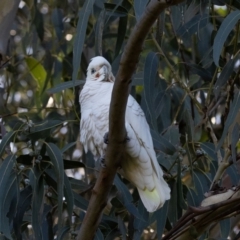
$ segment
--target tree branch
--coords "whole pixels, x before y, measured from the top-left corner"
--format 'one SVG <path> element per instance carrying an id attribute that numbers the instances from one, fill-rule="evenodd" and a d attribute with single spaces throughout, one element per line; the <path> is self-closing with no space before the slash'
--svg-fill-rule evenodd
<path id="1" fill-rule="evenodd" d="M 101 170 L 94 188 L 92 194 L 86 214 L 77 237 L 78 240 L 83 239 L 93 239 L 102 215 L 103 210 L 107 202 L 109 192 L 112 186 L 113 180 L 122 159 L 123 159 L 125 147 L 124 143 L 126 135 L 125 124 L 125 113 L 127 101 L 129 93 L 129 85 L 131 81 L 131 78 L 135 70 L 142 48 L 143 43 L 151 27 L 154 23 L 160 13 L 166 8 L 172 5 L 175 5 L 184 1 L 185 0 L 174 0 L 170 1 L 164 0 L 153 0 L 147 5 L 146 9 L 141 18 L 134 28 L 125 48 L 120 62 L 120 66 L 117 74 L 112 94 L 109 117 L 109 142 L 105 158 L 107 167 Z"/>

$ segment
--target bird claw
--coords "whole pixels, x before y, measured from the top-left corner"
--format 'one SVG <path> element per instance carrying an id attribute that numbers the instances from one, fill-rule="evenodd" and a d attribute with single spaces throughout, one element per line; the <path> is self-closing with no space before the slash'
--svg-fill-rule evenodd
<path id="1" fill-rule="evenodd" d="M 108 133 L 107 131 L 104 135 L 103 140 L 104 138 L 104 143 L 107 144 L 109 144 Z M 130 139 L 127 135 L 124 140 L 124 143 L 126 143 L 130 141 Z"/>
<path id="2" fill-rule="evenodd" d="M 100 160 L 100 164 L 102 168 L 106 168 L 107 167 L 105 163 L 105 157 L 101 157 Z"/>
<path id="3" fill-rule="evenodd" d="M 125 138 L 125 142 L 129 142 L 130 140 L 130 139 L 127 135 Z"/>
<path id="4" fill-rule="evenodd" d="M 107 144 L 109 143 L 108 134 L 108 133 L 107 131 L 104 135 L 103 140 L 104 138 L 104 143 Z"/>

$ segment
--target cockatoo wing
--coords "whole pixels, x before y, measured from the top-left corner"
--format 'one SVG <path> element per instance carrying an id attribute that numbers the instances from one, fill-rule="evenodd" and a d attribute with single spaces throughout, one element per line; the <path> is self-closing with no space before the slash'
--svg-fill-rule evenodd
<path id="1" fill-rule="evenodd" d="M 134 98 L 130 95 L 128 99 L 126 111 L 126 128 L 128 136 L 130 140 L 127 144 L 128 159 L 122 163 L 123 168 L 124 176 L 137 186 L 140 196 L 145 206 L 150 213 L 154 211 L 163 205 L 166 200 L 170 198 L 170 190 L 167 184 L 163 178 L 163 172 L 157 161 L 156 155 L 153 146 L 152 138 L 150 133 L 149 126 L 147 122 L 144 114 L 141 108 Z"/>

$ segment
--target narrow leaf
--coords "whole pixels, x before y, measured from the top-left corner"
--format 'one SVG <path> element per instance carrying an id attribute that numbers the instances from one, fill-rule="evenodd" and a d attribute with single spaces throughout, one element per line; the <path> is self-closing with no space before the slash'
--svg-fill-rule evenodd
<path id="1" fill-rule="evenodd" d="M 179 27 L 177 31 L 177 35 L 181 37 L 181 38 L 184 37 L 186 38 L 191 36 L 193 34 L 200 30 L 202 28 L 206 26 L 209 20 L 209 16 L 210 15 L 206 14 L 199 13 L 198 15 L 194 16 L 191 20 L 187 22 L 183 25 Z"/>
<path id="2" fill-rule="evenodd" d="M 76 145 L 76 142 L 73 142 L 66 144 L 61 150 L 62 153 L 66 152 L 67 150 Z"/>
<path id="3" fill-rule="evenodd" d="M 215 37 L 213 47 L 213 59 L 216 65 L 219 66 L 219 58 L 224 44 L 228 36 L 233 29 L 235 25 L 238 21 L 240 18 L 240 11 L 238 10 L 236 10 L 227 15 L 223 22 L 222 23 Z"/>
<path id="4" fill-rule="evenodd" d="M 181 175 L 181 164 L 178 160 L 178 165 L 177 180 L 177 190 L 178 200 L 178 204 L 181 208 L 182 209 L 186 209 L 187 207 L 187 206 L 184 199 L 183 193 L 183 189 Z"/>
<path id="5" fill-rule="evenodd" d="M 227 64 L 226 64 L 222 70 L 222 71 L 214 86 L 214 94 L 216 98 L 218 98 L 221 88 L 226 84 L 230 77 L 233 72 L 235 64 L 238 59 L 239 55 L 237 54 L 234 58 L 229 60 Z"/>
<path id="6" fill-rule="evenodd" d="M 59 233 L 58 239 L 61 240 L 62 240 L 67 238 L 64 238 L 66 234 L 70 229 L 71 228 L 67 226 L 63 228 L 62 228 Z"/>
<path id="7" fill-rule="evenodd" d="M 97 57 L 99 55 L 102 56 L 102 39 L 104 27 L 105 13 L 105 9 L 103 9 L 100 13 L 98 17 L 98 20 L 96 24 L 95 37 L 95 49 L 96 49 L 95 51 Z"/>
<path id="8" fill-rule="evenodd" d="M 148 225 L 149 214 L 143 204 L 141 200 L 139 200 L 138 209 L 140 215 L 142 216 L 141 219 L 137 218 L 134 218 L 134 222 L 133 225 L 135 230 L 134 233 L 134 238 L 132 239 L 140 239 L 143 231 Z"/>
<path id="9" fill-rule="evenodd" d="M 72 214 L 73 210 L 74 200 L 73 194 L 70 182 L 67 176 L 64 171 L 64 195 L 66 199 L 67 208 L 69 221 L 71 224 L 72 218 Z"/>
<path id="10" fill-rule="evenodd" d="M 66 89 L 75 87 L 81 85 L 85 83 L 85 80 L 76 80 L 74 81 L 69 81 L 61 83 L 54 87 L 47 90 L 47 93 L 52 94 L 60 92 Z"/>
<path id="11" fill-rule="evenodd" d="M 231 228 L 231 223 L 230 218 L 229 218 L 222 220 L 218 223 L 220 223 L 220 227 L 221 233 L 222 238 L 227 239 L 228 239 Z"/>
<path id="12" fill-rule="evenodd" d="M 123 199 L 123 204 L 127 210 L 135 216 L 135 217 L 140 218 L 142 218 L 141 217 L 137 209 L 132 202 L 133 202 L 133 200 L 132 196 L 129 191 L 125 184 L 122 182 L 120 178 L 116 175 L 114 181 L 114 183 L 118 190 L 120 192 Z"/>
<path id="13" fill-rule="evenodd" d="M 83 6 L 81 10 L 79 12 L 78 17 L 79 17 L 77 25 L 77 32 L 76 37 L 74 42 L 73 51 L 73 72 L 72 77 L 74 85 L 76 80 L 77 79 L 79 67 L 81 62 L 81 56 L 84 44 L 85 37 L 87 28 L 88 20 L 90 15 L 92 11 L 93 5 L 95 1 L 96 0 L 87 0 L 89 1 L 85 1 Z"/>
<path id="14" fill-rule="evenodd" d="M 29 132 L 30 134 L 43 131 L 50 129 L 51 129 L 60 125 L 64 122 L 60 120 L 46 120 L 46 121 L 35 123 L 33 127 L 31 127 Z"/>
<path id="15" fill-rule="evenodd" d="M 238 140 L 239 142 L 239 137 L 240 127 L 238 123 L 235 123 L 235 124 L 232 131 L 231 138 L 231 149 L 233 162 L 236 163 L 236 147 Z"/>
<path id="16" fill-rule="evenodd" d="M 167 215 L 168 211 L 169 201 L 166 201 L 164 205 L 160 210 L 159 208 L 156 212 L 157 224 L 157 235 L 159 240 L 163 238 L 162 237 L 164 231 L 167 218 Z"/>
<path id="17" fill-rule="evenodd" d="M 36 165 L 33 170 L 33 173 L 31 170 L 30 174 L 33 176 L 29 177 L 30 178 L 33 191 L 33 195 L 32 200 L 33 198 L 32 205 L 32 225 L 34 233 L 36 239 L 42 239 L 42 232 L 40 227 L 42 220 L 42 215 L 40 212 L 40 211 L 42 207 L 44 195 L 44 186 L 43 182 L 42 171 L 41 173 Z"/>
<path id="18" fill-rule="evenodd" d="M 8 132 L 7 135 L 6 133 L 2 139 L 1 143 L 0 144 L 0 157 L 2 156 L 7 145 L 9 144 L 16 133 L 15 131 L 11 131 L 13 132 Z"/>
<path id="19" fill-rule="evenodd" d="M 0 230 L 4 235 L 10 239 L 13 239 L 11 238 L 9 222 L 7 216 L 8 211 L 12 200 L 12 190 L 16 181 L 16 176 L 14 172 L 13 171 L 13 167 L 16 160 L 16 159 L 15 155 L 10 155 L 6 157 L 1 165 L 0 170 L 0 214 Z"/>
<path id="20" fill-rule="evenodd" d="M 73 192 L 74 200 L 74 204 L 79 208 L 85 210 L 87 210 L 88 205 L 88 201 L 80 195 L 75 192 Z"/>
<path id="21" fill-rule="evenodd" d="M 164 137 L 159 134 L 155 131 L 151 129 L 151 133 L 153 140 L 154 147 L 159 150 L 160 150 L 165 153 L 168 154 L 172 155 L 173 154 L 176 152 L 176 148 Z"/>
<path id="22" fill-rule="evenodd" d="M 60 230 L 62 226 L 62 210 L 63 198 L 64 180 L 64 170 L 63 163 L 62 154 L 60 150 L 55 144 L 51 143 L 46 143 L 47 147 L 46 149 L 49 156 L 53 164 L 53 166 L 57 179 L 57 183 L 58 201 L 58 229 Z"/>
<path id="23" fill-rule="evenodd" d="M 37 83 L 39 92 L 41 93 L 43 89 L 47 74 L 47 73 L 42 64 L 36 59 L 32 57 L 25 57 L 25 61 L 28 67 L 30 73 L 36 82 Z"/>
<path id="24" fill-rule="evenodd" d="M 233 102 L 230 104 L 230 108 L 228 116 L 224 126 L 224 129 L 221 137 L 218 143 L 217 148 L 216 150 L 220 150 L 219 149 L 222 145 L 228 131 L 230 126 L 236 117 L 240 108 L 240 92 L 236 91 L 234 95 L 234 97 Z"/>
<path id="25" fill-rule="evenodd" d="M 104 237 L 100 229 L 98 228 L 96 232 L 94 240 L 104 240 Z"/>
<path id="26" fill-rule="evenodd" d="M 134 1 L 134 7 L 135 15 L 138 22 L 140 18 L 143 13 L 148 2 L 148 0 L 137 0 L 139 1 Z"/>
<path id="27" fill-rule="evenodd" d="M 63 12 L 61 9 L 57 8 L 55 8 L 54 10 L 53 8 L 52 15 L 52 22 L 55 29 L 56 34 L 59 41 L 61 41 L 62 40 L 64 31 L 63 18 L 64 17 Z"/>
<path id="28" fill-rule="evenodd" d="M 19 200 L 17 206 L 17 211 L 15 216 L 13 220 L 13 226 L 16 237 L 19 239 L 21 238 L 21 229 L 24 215 L 26 211 L 30 208 L 32 200 L 32 189 L 30 185 L 29 185 L 20 192 L 20 195 Z"/>
<path id="29" fill-rule="evenodd" d="M 122 218 L 119 216 L 118 216 L 117 220 L 118 218 L 118 227 L 122 235 L 122 240 L 127 240 L 126 236 L 127 236 L 126 226 L 125 225 Z"/>
<path id="30" fill-rule="evenodd" d="M 115 48 L 115 59 L 119 54 L 121 49 L 124 41 L 127 29 L 128 15 L 124 17 L 120 17 L 119 21 L 118 28 L 117 40 Z"/>
<path id="31" fill-rule="evenodd" d="M 157 130 L 157 125 L 155 113 L 154 100 L 153 95 L 155 87 L 155 81 L 157 73 L 158 67 L 158 62 L 159 64 L 158 58 L 156 53 L 152 52 L 151 52 L 147 55 L 144 68 L 144 95 L 146 104 L 151 121 L 151 124 L 154 129 Z"/>

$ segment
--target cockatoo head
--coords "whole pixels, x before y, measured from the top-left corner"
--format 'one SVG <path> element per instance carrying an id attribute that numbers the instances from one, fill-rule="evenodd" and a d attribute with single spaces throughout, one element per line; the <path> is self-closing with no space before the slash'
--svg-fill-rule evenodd
<path id="1" fill-rule="evenodd" d="M 98 56 L 93 58 L 92 58 L 87 69 L 87 81 L 106 82 L 114 82 L 115 79 L 112 73 L 112 69 L 110 64 L 104 57 Z"/>

